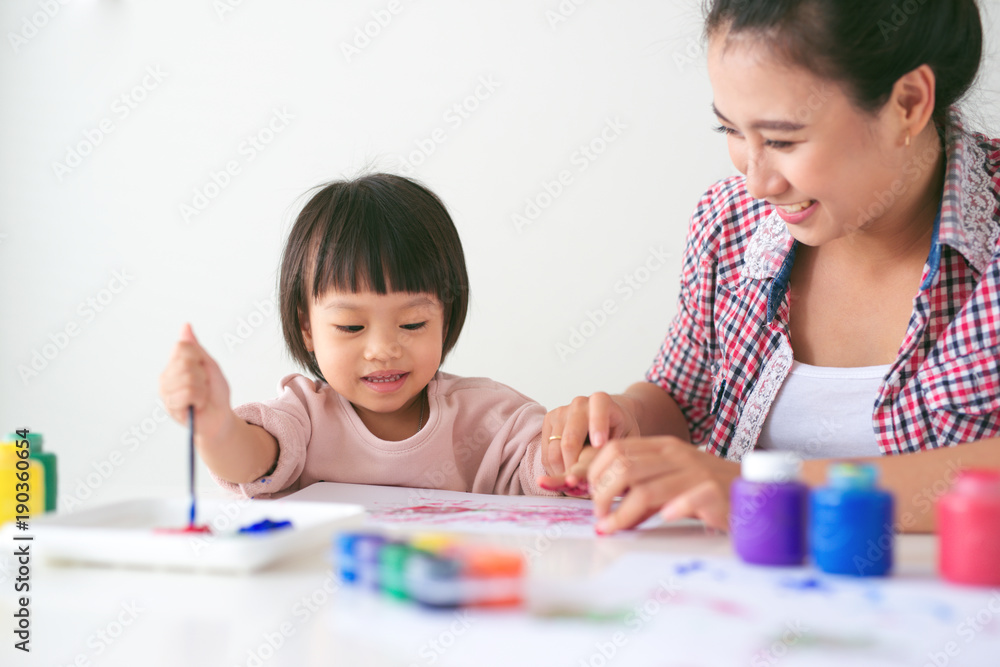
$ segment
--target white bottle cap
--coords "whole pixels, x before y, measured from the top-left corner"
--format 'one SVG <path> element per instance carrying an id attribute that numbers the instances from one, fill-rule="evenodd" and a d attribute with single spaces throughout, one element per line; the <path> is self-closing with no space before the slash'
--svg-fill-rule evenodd
<path id="1" fill-rule="evenodd" d="M 803 459 L 794 453 L 781 451 L 764 451 L 756 450 L 748 453 L 743 457 L 741 464 L 742 477 L 748 481 L 768 483 L 785 483 L 798 481 Z"/>

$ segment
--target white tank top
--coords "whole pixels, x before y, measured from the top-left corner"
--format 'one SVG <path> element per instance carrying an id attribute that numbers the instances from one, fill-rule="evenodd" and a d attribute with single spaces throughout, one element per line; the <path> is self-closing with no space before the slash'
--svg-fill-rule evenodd
<path id="1" fill-rule="evenodd" d="M 878 446 L 872 423 L 874 404 L 879 386 L 889 370 L 890 365 L 852 368 L 822 367 L 793 362 L 790 373 L 779 390 L 763 426 L 757 445 L 761 449 L 792 451 L 805 458 L 847 458 L 880 456 L 881 452 Z"/>

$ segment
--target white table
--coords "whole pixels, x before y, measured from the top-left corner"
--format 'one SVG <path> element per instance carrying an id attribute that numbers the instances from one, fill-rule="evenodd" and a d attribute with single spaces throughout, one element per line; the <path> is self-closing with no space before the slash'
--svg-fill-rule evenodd
<path id="1" fill-rule="evenodd" d="M 930 536 L 902 536 L 897 541 L 897 568 L 893 578 L 877 582 L 824 576 L 807 567 L 777 570 L 744 566 L 733 559 L 728 538 L 687 522 L 620 537 L 596 538 L 579 531 L 519 527 L 515 534 L 497 525 L 468 537 L 531 552 L 531 590 L 535 602 L 646 585 L 649 594 L 634 601 L 627 616 L 601 620 L 539 616 L 523 611 L 430 611 L 340 586 L 327 563 L 327 550 L 301 554 L 251 575 L 243 576 L 32 564 L 32 654 L 13 650 L 10 628 L 3 630 L 2 665 L 194 665 L 263 667 L 273 665 L 591 665 L 923 665 L 938 657 L 947 665 L 1000 665 L 1000 592 L 950 587 L 937 581 L 934 571 L 935 540 Z M 316 485 L 289 497 L 295 500 L 351 499 L 369 506 L 413 503 L 415 490 L 347 485 Z M 14 604 L 8 554 L 0 599 L 0 615 L 11 628 Z M 442 527 L 413 520 L 391 528 L 403 532 Z M 420 502 L 450 502 L 450 493 L 434 492 L 419 496 Z M 535 506 L 574 499 L 520 499 Z M 469 501 L 492 502 L 497 498 L 461 494 Z M 966 615 L 986 622 L 963 628 Z M 815 591 L 799 590 L 812 580 Z"/>

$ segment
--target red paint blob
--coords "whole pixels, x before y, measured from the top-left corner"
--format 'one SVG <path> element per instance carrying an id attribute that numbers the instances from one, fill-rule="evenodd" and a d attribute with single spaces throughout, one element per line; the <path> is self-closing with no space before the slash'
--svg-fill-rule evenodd
<path id="1" fill-rule="evenodd" d="M 405 508 L 401 511 L 418 514 L 449 514 L 475 511 L 474 508 L 455 506 L 436 506 L 429 505 L 425 506 L 414 506 Z"/>
<path id="2" fill-rule="evenodd" d="M 546 490 L 563 493 L 567 495 L 576 496 L 585 496 L 589 494 L 589 487 L 587 481 L 583 479 L 573 486 L 564 481 L 558 482 L 554 481 L 555 478 L 541 477 L 538 481 L 540 487 Z"/>
<path id="3" fill-rule="evenodd" d="M 209 526 L 205 525 L 198 526 L 193 524 L 180 528 L 166 528 L 164 527 L 154 528 L 154 533 L 159 534 L 211 534 L 211 530 Z"/>

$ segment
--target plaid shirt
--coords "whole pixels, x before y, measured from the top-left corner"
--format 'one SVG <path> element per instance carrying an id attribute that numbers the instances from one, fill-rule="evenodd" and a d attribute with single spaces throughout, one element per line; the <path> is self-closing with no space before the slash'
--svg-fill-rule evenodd
<path id="1" fill-rule="evenodd" d="M 789 331 L 788 280 L 797 244 L 771 205 L 748 195 L 744 176 L 721 180 L 703 196 L 692 217 L 684 256 L 678 311 L 646 379 L 671 394 L 685 415 L 694 444 L 705 444 L 718 456 L 737 461 L 754 447 L 772 403 L 793 362 Z M 947 167 L 942 205 L 935 224 L 934 238 L 902 347 L 874 398 L 872 425 L 882 454 L 895 454 L 958 444 L 1000 435 L 1000 140 L 963 132 L 960 116 L 952 110 L 945 136 Z"/>

